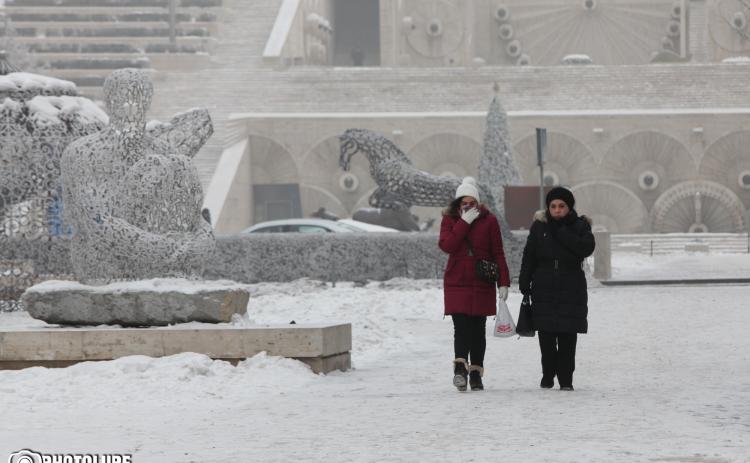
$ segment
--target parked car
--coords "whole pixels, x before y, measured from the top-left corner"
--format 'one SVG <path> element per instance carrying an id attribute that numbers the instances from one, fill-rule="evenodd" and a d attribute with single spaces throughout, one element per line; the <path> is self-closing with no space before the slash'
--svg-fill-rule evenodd
<path id="1" fill-rule="evenodd" d="M 256 224 L 242 231 L 241 233 L 328 233 L 376 232 L 397 231 L 388 228 L 347 219 L 336 221 L 321 219 L 286 219 L 282 220 L 268 221 Z"/>

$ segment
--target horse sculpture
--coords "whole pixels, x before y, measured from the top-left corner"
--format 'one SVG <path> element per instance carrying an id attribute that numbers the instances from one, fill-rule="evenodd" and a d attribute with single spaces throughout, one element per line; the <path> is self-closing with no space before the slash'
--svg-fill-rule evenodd
<path id="1" fill-rule="evenodd" d="M 349 170 L 352 157 L 358 153 L 365 155 L 369 162 L 371 175 L 378 186 L 367 202 L 373 207 L 401 210 L 408 209 L 413 206 L 444 207 L 453 200 L 456 189 L 461 182 L 460 178 L 453 176 L 438 176 L 417 169 L 410 160 L 393 142 L 374 132 L 364 129 L 348 129 L 340 137 L 340 154 L 339 165 L 345 171 Z M 494 196 L 486 185 L 478 183 L 481 199 L 504 224 L 504 218 L 494 210 Z"/>
<path id="2" fill-rule="evenodd" d="M 406 211 L 413 206 L 444 207 L 454 200 L 454 194 L 462 179 L 454 176 L 438 176 L 417 169 L 403 152 L 392 142 L 381 135 L 365 129 L 349 129 L 339 136 L 340 152 L 339 165 L 345 171 L 349 171 L 352 157 L 359 153 L 365 155 L 369 162 L 371 176 L 378 186 L 368 200 L 369 204 L 374 207 L 399 211 Z M 512 234 L 502 211 L 497 210 L 497 202 L 489 187 L 481 182 L 476 182 L 482 201 L 497 218 L 500 224 L 509 265 L 515 272 L 520 264 L 520 252 L 523 247 L 521 240 Z"/>

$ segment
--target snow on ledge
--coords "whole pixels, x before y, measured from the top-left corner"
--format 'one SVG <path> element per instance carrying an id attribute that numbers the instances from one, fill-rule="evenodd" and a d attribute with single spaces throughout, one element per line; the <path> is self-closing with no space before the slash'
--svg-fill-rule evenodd
<path id="1" fill-rule="evenodd" d="M 6 92 L 10 93 L 32 91 L 40 91 L 46 94 L 77 94 L 77 88 L 73 82 L 36 74 L 21 72 L 15 72 L 0 77 L 0 92 Z"/>
<path id="2" fill-rule="evenodd" d="M 29 114 L 30 118 L 40 124 L 58 124 L 65 120 L 69 120 L 75 117 L 80 118 L 81 122 L 85 124 L 96 123 L 102 123 L 106 124 L 108 121 L 108 116 L 100 107 L 87 98 L 71 96 L 36 96 L 28 101 Z"/>
<path id="3" fill-rule="evenodd" d="M 730 57 L 722 60 L 723 65 L 724 64 L 750 64 L 750 57 L 746 56 L 737 56 L 735 57 Z"/>
<path id="4" fill-rule="evenodd" d="M 28 288 L 26 292 L 43 293 L 69 291 L 84 291 L 96 293 L 141 292 L 154 292 L 158 293 L 175 292 L 186 294 L 196 294 L 201 292 L 231 290 L 247 290 L 248 286 L 234 281 L 226 280 L 190 280 L 182 278 L 157 278 L 153 279 L 132 281 L 121 281 L 97 286 L 83 284 L 75 281 L 49 280 Z"/>

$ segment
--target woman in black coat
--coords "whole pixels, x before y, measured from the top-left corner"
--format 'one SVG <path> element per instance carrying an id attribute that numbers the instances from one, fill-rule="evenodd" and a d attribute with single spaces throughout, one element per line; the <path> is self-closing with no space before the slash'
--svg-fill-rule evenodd
<path id="1" fill-rule="evenodd" d="M 575 367 L 575 357 L 577 333 L 587 333 L 587 285 L 582 261 L 593 253 L 595 245 L 590 222 L 585 216 L 578 216 L 574 208 L 575 200 L 571 191 L 561 187 L 555 187 L 546 196 L 547 209 L 536 213 L 524 249 L 519 284 L 522 295 L 531 297 L 533 326 L 539 335 L 543 375 L 540 386 L 544 388 L 553 388 L 556 375 L 561 390 L 573 390 L 572 380 Z"/>

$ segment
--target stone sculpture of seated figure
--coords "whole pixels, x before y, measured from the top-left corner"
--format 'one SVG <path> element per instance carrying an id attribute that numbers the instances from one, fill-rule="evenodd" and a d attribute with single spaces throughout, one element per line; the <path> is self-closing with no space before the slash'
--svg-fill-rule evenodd
<path id="1" fill-rule="evenodd" d="M 65 213 L 74 230 L 71 247 L 71 258 L 74 274 L 79 281 L 90 282 L 161 277 L 199 276 L 203 264 L 213 250 L 215 242 L 211 227 L 201 216 L 202 190 L 198 177 L 189 157 L 179 154 L 165 142 L 150 135 L 146 130 L 146 116 L 153 93 L 153 87 L 146 73 L 133 69 L 122 69 L 113 72 L 104 82 L 104 94 L 110 121 L 108 126 L 98 133 L 76 140 L 65 151 L 61 164 Z"/>

